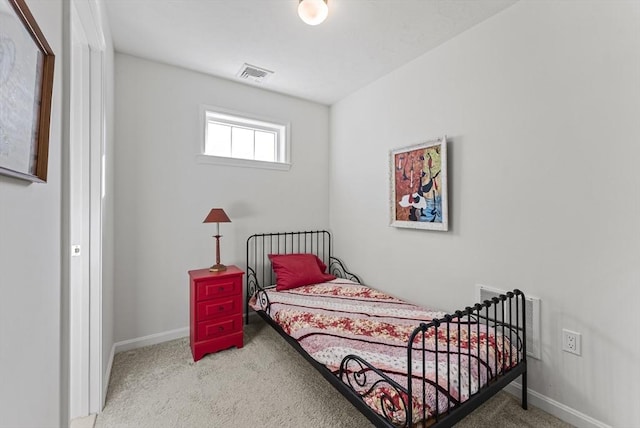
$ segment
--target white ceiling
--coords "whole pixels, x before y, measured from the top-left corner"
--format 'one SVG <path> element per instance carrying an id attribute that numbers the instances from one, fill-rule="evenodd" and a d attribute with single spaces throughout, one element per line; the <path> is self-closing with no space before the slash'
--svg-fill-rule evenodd
<path id="1" fill-rule="evenodd" d="M 518 0 L 329 0 L 329 16 L 325 22 L 315 27 L 304 24 L 297 15 L 298 0 L 105 0 L 116 51 L 182 67 L 233 80 L 244 62 L 276 72 L 260 87 L 329 105 L 333 103 L 515 3 Z"/>

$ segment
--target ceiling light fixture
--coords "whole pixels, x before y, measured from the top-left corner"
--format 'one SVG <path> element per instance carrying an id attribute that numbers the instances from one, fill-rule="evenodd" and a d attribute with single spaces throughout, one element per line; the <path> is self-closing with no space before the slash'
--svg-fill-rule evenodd
<path id="1" fill-rule="evenodd" d="M 328 9 L 327 0 L 300 0 L 298 7 L 298 13 L 300 17 L 306 24 L 315 26 L 323 22 L 326 18 L 328 14 Z"/>

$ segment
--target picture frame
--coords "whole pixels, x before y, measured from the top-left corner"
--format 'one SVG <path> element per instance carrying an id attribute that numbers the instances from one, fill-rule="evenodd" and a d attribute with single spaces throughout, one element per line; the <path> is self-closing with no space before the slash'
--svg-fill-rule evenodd
<path id="1" fill-rule="evenodd" d="M 24 0 L 0 0 L 0 174 L 35 182 L 46 182 L 47 178 L 50 122 L 55 56 Z"/>
<path id="2" fill-rule="evenodd" d="M 447 175 L 447 140 L 445 135 L 444 137 L 407 147 L 391 150 L 390 155 L 390 174 L 391 194 L 390 199 L 391 217 L 390 226 L 404 228 L 444 231 L 448 231 L 448 198 Z"/>

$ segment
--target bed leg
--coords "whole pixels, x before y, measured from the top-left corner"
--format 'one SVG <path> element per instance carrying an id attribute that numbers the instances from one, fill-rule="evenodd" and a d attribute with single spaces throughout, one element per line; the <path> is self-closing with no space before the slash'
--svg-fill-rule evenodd
<path id="1" fill-rule="evenodd" d="M 524 410 L 528 410 L 527 395 L 527 372 L 525 371 L 522 375 L 522 401 L 521 405 Z"/>

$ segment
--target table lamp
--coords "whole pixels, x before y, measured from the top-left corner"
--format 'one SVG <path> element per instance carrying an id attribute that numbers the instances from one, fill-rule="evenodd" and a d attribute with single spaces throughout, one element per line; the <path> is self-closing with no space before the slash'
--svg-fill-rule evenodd
<path id="1" fill-rule="evenodd" d="M 217 232 L 214 236 L 216 239 L 216 264 L 212 266 L 209 270 L 213 272 L 225 271 L 227 269 L 226 266 L 220 263 L 220 249 L 219 238 L 221 237 L 219 229 L 219 223 L 224 222 L 231 222 L 231 221 L 223 209 L 219 208 L 213 208 L 209 213 L 203 222 L 204 223 L 217 223 Z"/>

